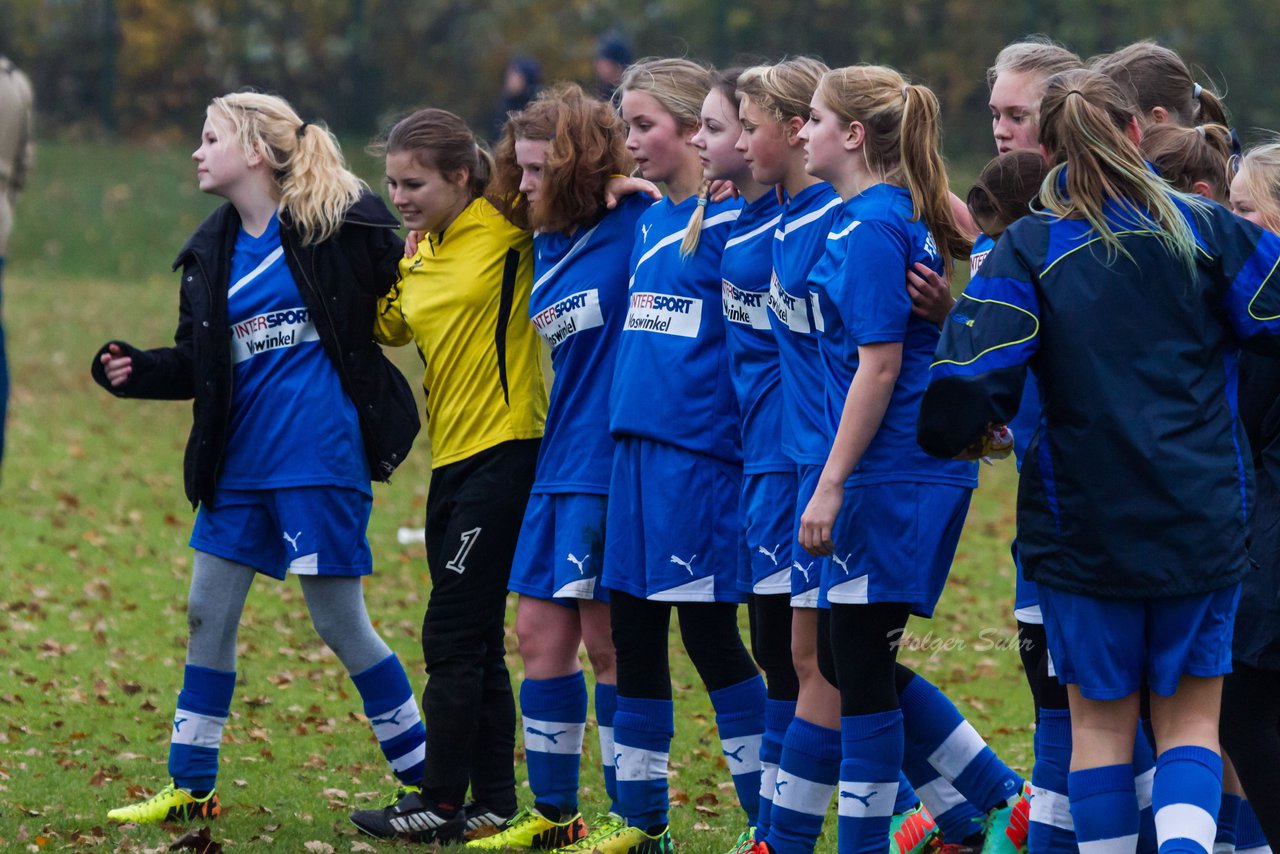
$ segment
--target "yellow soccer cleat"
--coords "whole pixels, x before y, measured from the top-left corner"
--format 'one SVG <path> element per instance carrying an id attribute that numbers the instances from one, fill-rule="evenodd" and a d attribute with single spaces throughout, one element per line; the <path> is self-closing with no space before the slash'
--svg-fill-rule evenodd
<path id="1" fill-rule="evenodd" d="M 621 818 L 612 813 L 598 821 L 595 828 L 585 837 L 570 845 L 557 849 L 553 854 L 674 854 L 674 847 L 669 829 L 665 829 L 659 834 L 651 836 L 639 828 L 627 825 Z"/>
<path id="2" fill-rule="evenodd" d="M 189 821 L 195 819 L 212 820 L 220 815 L 220 805 L 216 792 L 211 791 L 203 798 L 197 799 L 188 791 L 171 783 L 155 795 L 138 803 L 114 809 L 107 813 L 108 820 L 141 824 Z"/>
<path id="3" fill-rule="evenodd" d="M 468 842 L 465 847 L 470 850 L 496 851 L 501 850 L 552 850 L 566 847 L 587 836 L 586 826 L 580 813 L 560 822 L 556 822 L 543 816 L 535 807 L 529 807 L 519 812 L 494 834 Z"/>

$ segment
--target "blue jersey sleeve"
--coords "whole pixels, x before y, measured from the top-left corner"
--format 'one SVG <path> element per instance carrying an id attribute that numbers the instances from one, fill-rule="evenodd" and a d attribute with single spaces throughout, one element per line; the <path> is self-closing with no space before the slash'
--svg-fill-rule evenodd
<path id="1" fill-rule="evenodd" d="M 901 342 L 906 339 L 908 322 L 911 317 L 911 301 L 905 285 L 905 275 L 911 250 L 908 235 L 892 223 L 873 220 L 852 223 L 847 246 L 847 262 L 844 266 L 846 281 L 844 289 L 848 303 L 844 308 L 851 343 L 857 346 L 889 342 Z"/>
<path id="2" fill-rule="evenodd" d="M 1019 411 L 1028 364 L 1039 347 L 1039 303 L 1031 273 L 1008 237 L 999 241 L 946 319 L 921 407 L 917 430 L 919 444 L 931 455 L 953 459 L 981 438 L 989 424 L 1008 424 Z"/>

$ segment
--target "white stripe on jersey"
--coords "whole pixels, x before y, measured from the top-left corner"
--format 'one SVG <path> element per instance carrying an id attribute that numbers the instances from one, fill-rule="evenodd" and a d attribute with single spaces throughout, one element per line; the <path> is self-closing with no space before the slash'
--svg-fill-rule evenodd
<path id="1" fill-rule="evenodd" d="M 1201 807 L 1184 802 L 1164 806 L 1155 815 L 1158 843 L 1162 848 L 1166 841 L 1177 839 L 1187 839 L 1198 845 L 1208 854 L 1212 851 L 1216 833 L 1216 818 Z"/>
<path id="2" fill-rule="evenodd" d="M 726 249 L 753 239 L 770 229 L 776 229 L 781 220 L 781 212 L 769 221 L 761 225 L 755 229 L 745 234 L 733 237 L 726 242 L 725 249 Z"/>
<path id="3" fill-rule="evenodd" d="M 1033 785 L 1030 806 L 1029 821 L 1073 832 L 1075 828 L 1067 796 L 1058 792 Z"/>
<path id="4" fill-rule="evenodd" d="M 777 595 L 790 593 L 790 581 L 791 571 L 790 567 L 785 567 L 765 577 L 753 585 L 752 592 L 757 595 Z"/>
<path id="5" fill-rule="evenodd" d="M 298 575 L 318 575 L 318 553 L 311 553 L 311 554 L 300 556 L 291 561 L 288 567 L 288 572 Z"/>
<path id="6" fill-rule="evenodd" d="M 579 723 L 543 721 L 524 716 L 523 721 L 524 744 L 526 751 L 550 754 L 573 755 L 580 755 L 585 724 Z"/>
<path id="7" fill-rule="evenodd" d="M 843 204 L 843 200 L 837 196 L 828 201 L 829 202 L 819 209 L 787 222 L 784 228 L 775 232 L 775 239 L 785 240 L 785 235 L 805 226 L 822 217 L 834 207 Z"/>
<path id="8" fill-rule="evenodd" d="M 963 720 L 947 737 L 944 741 L 928 758 L 929 764 L 941 775 L 949 780 L 955 780 L 982 751 L 987 745 L 972 725 Z"/>
<path id="9" fill-rule="evenodd" d="M 851 782 L 841 781 L 839 785 L 838 816 L 847 818 L 892 817 L 899 784 L 897 780 L 885 782 Z"/>
<path id="10" fill-rule="evenodd" d="M 598 228 L 599 223 L 579 238 L 559 261 L 545 272 L 532 285 L 531 293 L 536 291 L 559 271 L 561 267 L 582 250 Z"/>
<path id="11" fill-rule="evenodd" d="M 228 291 L 228 299 L 250 283 L 283 257 L 283 247 L 280 246 L 270 253 L 260 264 L 231 286 Z"/>
<path id="12" fill-rule="evenodd" d="M 843 229 L 837 232 L 829 232 L 827 238 L 828 241 L 839 240 L 845 237 L 861 224 L 861 221 L 855 220 Z"/>
<path id="13" fill-rule="evenodd" d="M 864 574 L 841 582 L 830 587 L 827 592 L 827 601 L 839 604 L 867 604 L 869 600 L 869 575 Z"/>
<path id="14" fill-rule="evenodd" d="M 376 738 L 380 742 L 386 742 L 406 732 L 420 722 L 421 718 L 415 698 L 411 697 L 399 706 L 386 712 L 370 718 L 370 723 Z"/>
<path id="15" fill-rule="evenodd" d="M 635 286 L 635 274 L 643 264 L 661 249 L 674 243 L 682 242 L 688 230 L 688 225 L 678 231 L 664 237 L 638 259 L 629 281 L 629 287 Z M 703 222 L 701 227 L 703 231 L 715 226 L 736 221 L 740 214 L 740 209 L 734 209 L 716 214 Z"/>
<path id="16" fill-rule="evenodd" d="M 712 574 L 702 578 L 687 582 L 678 586 L 647 595 L 646 598 L 652 601 L 681 602 L 715 602 L 715 578 Z"/>
<path id="17" fill-rule="evenodd" d="M 669 757 L 667 752 L 652 751 L 615 743 L 614 751 L 616 774 L 616 779 L 620 782 L 643 782 L 657 780 L 666 781 Z"/>
<path id="18" fill-rule="evenodd" d="M 731 775 L 758 772 L 762 769 L 759 757 L 762 734 L 757 734 L 731 738 L 721 738 L 722 750 L 729 768 Z"/>
<path id="19" fill-rule="evenodd" d="M 825 816 L 833 793 L 835 789 L 834 785 L 811 781 L 794 775 L 784 769 L 780 768 L 775 782 L 774 801 L 775 806 L 811 816 Z"/>
<path id="20" fill-rule="evenodd" d="M 223 730 L 227 718 L 209 716 L 178 708 L 175 712 L 172 728 L 171 743 L 197 747 L 218 748 L 220 744 Z"/>

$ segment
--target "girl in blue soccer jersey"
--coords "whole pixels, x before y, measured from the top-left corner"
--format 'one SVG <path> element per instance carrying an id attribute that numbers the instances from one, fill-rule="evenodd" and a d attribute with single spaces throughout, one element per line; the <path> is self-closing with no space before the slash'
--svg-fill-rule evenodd
<path id="1" fill-rule="evenodd" d="M 603 582 L 609 589 L 618 674 L 618 707 L 613 726 L 618 810 L 627 824 L 597 829 L 579 844 L 584 850 L 670 852 L 672 843 L 667 824 L 667 764 L 674 724 L 668 653 L 668 629 L 672 605 L 678 610 L 683 643 L 711 694 L 726 759 L 757 754 L 763 725 L 764 685 L 739 635 L 736 614 L 740 530 L 736 513 L 741 477 L 740 427 L 726 352 L 720 271 L 721 253 L 740 208 L 737 202 L 710 202 L 697 151 L 690 145 L 710 83 L 708 71 L 691 61 L 671 59 L 642 62 L 628 69 L 619 90 L 622 116 L 628 127 L 627 145 L 645 178 L 665 184 L 668 196 L 641 215 L 632 256 L 628 309 L 620 339 L 610 405 L 610 427 L 617 441 L 610 484 Z"/>
<path id="2" fill-rule="evenodd" d="M 401 247 L 396 220 L 346 167 L 330 132 L 304 121 L 280 97 L 238 92 L 212 101 L 194 159 L 200 190 L 227 199 L 189 239 L 176 260 L 183 272 L 176 346 L 142 351 L 117 340 L 103 347 L 93 362 L 94 379 L 119 398 L 194 399 L 194 422 L 185 460 L 186 495 L 199 509 L 191 539 L 195 552 L 188 606 L 189 637 L 184 677 L 170 736 L 169 770 L 174 782 L 149 799 L 108 812 L 113 821 L 144 823 L 214 817 L 220 813 L 216 785 L 219 747 L 235 684 L 236 637 L 245 598 L 255 577 L 298 575 L 315 628 L 352 675 L 371 725 L 394 774 L 406 785 L 419 781 L 423 767 L 424 727 L 402 665 L 369 623 L 360 580 L 373 564 L 365 533 L 371 507 L 370 479 L 385 480 L 406 455 L 419 426 L 412 393 L 371 338 L 377 298 L 394 286 Z"/>
<path id="3" fill-rule="evenodd" d="M 587 716 L 587 687 L 578 657 L 579 644 L 585 644 L 595 678 L 595 705 L 608 797 L 615 798 L 612 733 L 616 696 L 615 658 L 610 631 L 608 592 L 598 583 L 604 559 L 605 519 L 614 442 L 608 427 L 608 403 L 620 330 L 626 310 L 630 251 L 639 217 L 653 200 L 632 194 L 613 210 L 606 208 L 605 187 L 611 175 L 629 173 L 634 167 L 621 121 L 610 105 L 587 96 L 572 83 L 543 94 L 531 105 L 510 117 L 497 148 L 494 194 L 507 202 L 510 218 L 534 229 L 534 279 L 527 311 L 550 349 L 556 379 L 551 388 L 547 422 L 531 496 L 517 545 L 509 587 L 520 595 L 515 626 L 526 676 L 519 689 L 525 754 L 534 802 L 495 835 L 468 843 L 468 847 L 485 850 L 558 848 L 575 842 L 587 832 L 577 804 L 582 742 Z"/>
<path id="4" fill-rule="evenodd" d="M 953 216 L 939 146 L 938 101 L 926 87 L 908 84 L 893 69 L 860 65 L 827 73 L 813 96 L 809 121 L 803 130 L 809 173 L 829 180 L 846 203 L 828 234 L 826 252 L 808 279 L 825 326 L 819 340 L 831 450 L 800 523 L 800 542 L 810 553 L 831 557 L 823 571 L 821 594 L 831 609 L 820 614 L 820 637 L 829 636 L 829 646 L 819 648 L 820 660 L 841 693 L 840 851 L 878 850 L 893 811 L 906 740 L 928 757 L 935 770 L 986 816 L 987 848 L 997 850 L 1024 782 L 1003 765 L 937 689 L 895 661 L 897 641 L 911 613 L 930 616 L 945 582 L 976 477 L 972 464 L 931 460 L 914 444 L 914 422 L 938 328 L 913 314 L 901 274 L 912 262 L 923 262 L 937 271 L 949 270 L 952 257 L 967 257 L 970 245 Z"/>
<path id="5" fill-rule="evenodd" d="M 1038 586 L 1053 665 L 1069 690 L 1073 736 L 1069 799 L 1078 843 L 1099 850 L 1133 851 L 1139 822 L 1131 765 L 1141 684 L 1150 685 L 1153 724 L 1159 749 L 1152 798 L 1161 850 L 1212 849 L 1222 787 L 1217 733 L 1221 675 L 1229 669 L 1231 628 L 1241 579 L 1249 565 L 1244 539 L 1253 482 L 1240 450 L 1235 369 L 1238 343 L 1273 349 L 1279 296 L 1272 274 L 1280 258 L 1280 242 L 1209 203 L 1175 193 L 1148 168 L 1136 146 L 1142 130 L 1129 102 L 1115 82 L 1094 71 L 1071 71 L 1051 77 L 1042 103 L 1040 140 L 1055 165 L 1041 192 L 1046 214 L 1022 219 L 1005 233 L 948 320 L 921 410 L 918 438 L 931 453 L 945 457 L 978 452 L 986 435 L 1016 414 L 1028 366 L 1040 381 L 1042 422 L 1024 460 L 1019 500 L 1019 549 L 1025 572 Z"/>
<path id="6" fill-rule="evenodd" d="M 791 497 L 794 493 L 794 467 L 782 452 L 779 441 L 782 405 L 777 345 L 770 327 L 767 304 L 775 232 L 782 212 L 773 186 L 756 182 L 738 146 L 742 131 L 735 88 L 740 71 L 717 72 L 702 106 L 700 130 L 692 138 L 708 181 L 729 180 L 745 202 L 726 242 L 720 268 L 727 352 L 741 420 L 743 482 L 739 511 L 744 551 L 741 556 L 738 583 L 748 602 L 753 653 L 767 680 L 766 718 L 781 703 L 792 709 L 799 688 L 786 634 L 779 631 L 789 622 L 791 513 Z M 761 770 L 766 748 L 762 737 L 760 752 L 749 756 L 743 752 L 725 756 L 750 827 L 759 828 Z M 743 832 L 735 850 L 744 850 L 753 841 L 752 831 Z M 760 634 L 767 622 L 769 636 Z"/>

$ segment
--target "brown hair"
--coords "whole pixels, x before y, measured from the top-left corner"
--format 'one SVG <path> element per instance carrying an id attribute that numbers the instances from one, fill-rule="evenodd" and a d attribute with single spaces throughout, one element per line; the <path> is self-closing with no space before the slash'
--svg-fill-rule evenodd
<path id="1" fill-rule="evenodd" d="M 473 200 L 485 195 L 493 170 L 493 159 L 488 150 L 481 145 L 465 122 L 455 114 L 437 107 L 418 110 L 396 123 L 384 140 L 371 145 L 370 151 L 376 155 L 405 152 L 411 153 L 423 165 L 436 170 L 446 177 L 462 168 L 468 171 L 467 190 Z"/>
<path id="2" fill-rule="evenodd" d="M 1036 74 L 1043 80 L 1057 73 L 1083 67 L 1084 63 L 1079 56 L 1045 36 L 1031 36 L 1026 39 L 1010 43 L 999 52 L 993 64 L 986 72 L 988 87 L 992 86 L 1001 73 Z"/>
<path id="3" fill-rule="evenodd" d="M 1178 190 L 1188 193 L 1194 192 L 1194 184 L 1201 181 L 1208 183 L 1212 189 L 1214 200 L 1225 204 L 1228 199 L 1231 175 L 1230 164 L 1233 152 L 1230 128 L 1219 124 L 1210 124 L 1189 128 L 1166 123 L 1148 127 L 1141 141 L 1140 149 L 1144 157 L 1158 168 L 1162 177 Z"/>
<path id="4" fill-rule="evenodd" d="M 1059 217 L 1085 219 L 1111 253 L 1127 254 L 1103 212 L 1107 201 L 1122 201 L 1136 222 L 1135 227 L 1151 231 L 1176 256 L 1194 270 L 1196 243 L 1190 227 L 1177 205 L 1169 186 L 1150 170 L 1126 130 L 1135 118 L 1133 107 L 1113 79 L 1096 71 L 1078 70 L 1055 75 L 1047 83 L 1042 109 L 1039 139 L 1056 163 L 1043 183 L 1040 196 L 1046 210 Z M 1195 197 L 1181 196 L 1189 204 L 1196 206 Z"/>
<path id="5" fill-rule="evenodd" d="M 346 212 L 358 199 L 366 185 L 349 170 L 334 135 L 323 126 L 303 121 L 286 100 L 275 95 L 246 91 L 214 98 L 206 110 L 208 118 L 227 124 L 246 156 L 258 152 L 270 168 L 279 208 L 298 228 L 304 245 L 323 242 L 339 230 Z"/>
<path id="6" fill-rule="evenodd" d="M 1151 40 L 1142 40 L 1126 46 L 1113 53 L 1097 56 L 1090 61 L 1090 67 L 1112 78 L 1130 99 L 1140 114 L 1139 118 L 1146 125 L 1150 112 L 1157 107 L 1164 107 L 1174 122 L 1187 127 L 1208 123 L 1229 124 L 1224 104 L 1216 93 L 1196 82 L 1182 58 L 1174 51 Z"/>
<path id="7" fill-rule="evenodd" d="M 911 195 L 915 219 L 922 219 L 932 234 L 949 274 L 954 258 L 968 258 L 973 243 L 960 227 L 952 212 L 947 174 L 941 151 L 940 108 L 935 94 L 925 86 L 907 83 L 896 70 L 882 66 L 858 65 L 831 70 L 822 77 L 817 90 L 842 123 L 860 122 L 867 132 L 863 148 L 869 167 L 881 174 L 883 180 L 905 188 Z"/>
<path id="8" fill-rule="evenodd" d="M 989 237 L 997 237 L 1015 221 L 1031 212 L 1031 206 L 1050 168 L 1038 152 L 1024 151 L 1010 151 L 993 158 L 983 169 L 968 194 L 966 202 L 972 215 Z"/>
<path id="9" fill-rule="evenodd" d="M 586 95 L 579 85 L 570 83 L 542 92 L 532 104 L 509 117 L 495 151 L 495 171 L 492 193 L 500 210 L 516 225 L 547 230 L 564 230 L 593 221 L 604 211 L 604 188 L 612 174 L 630 174 L 635 164 L 625 146 L 626 134 L 621 119 L 609 104 Z M 521 170 L 515 159 L 515 144 L 518 139 L 549 141 L 543 166 L 542 189 L 534 205 L 526 205 L 519 191 Z"/>

